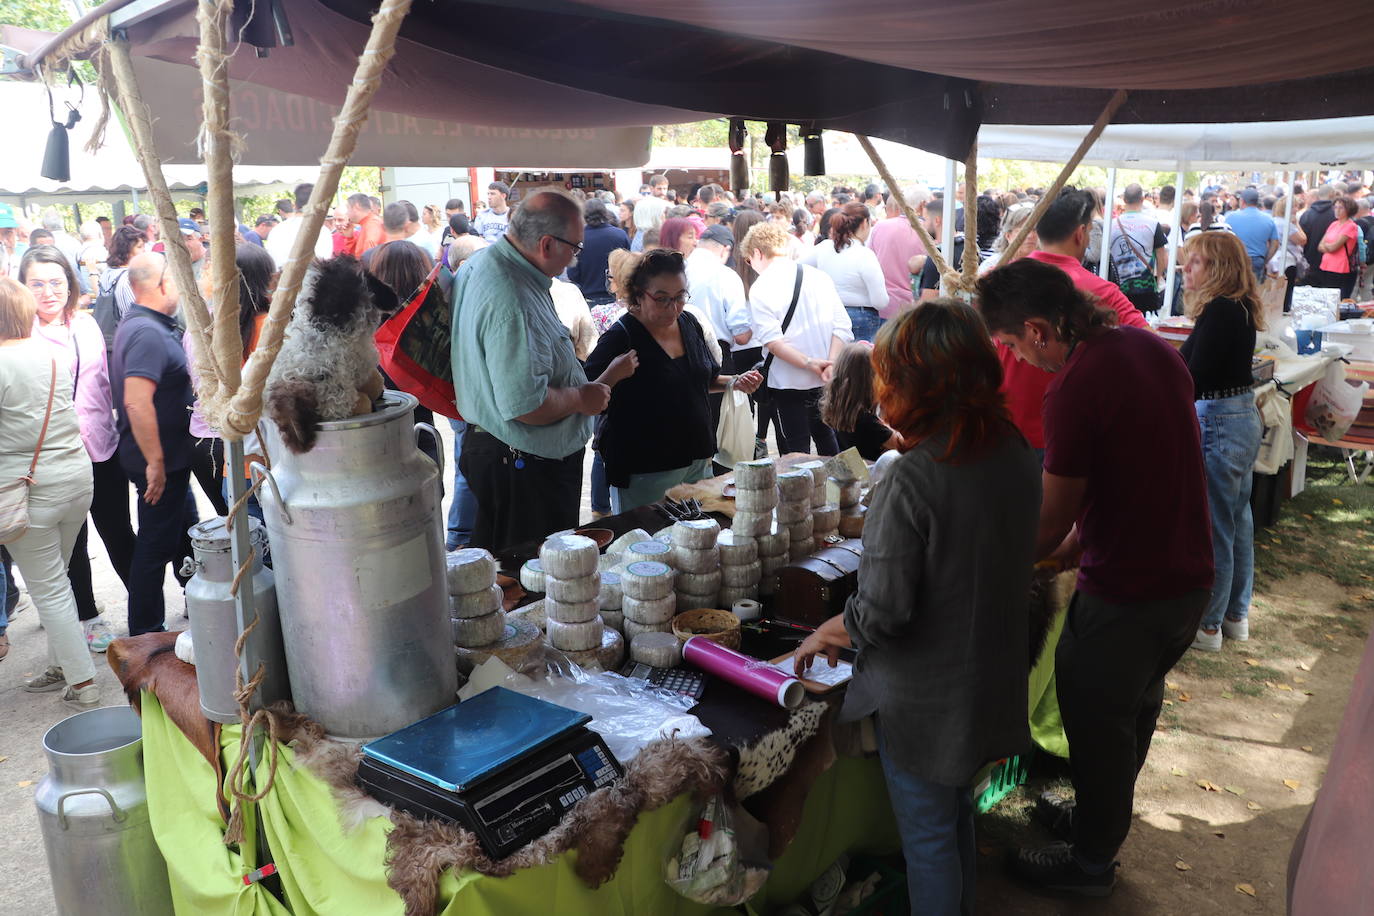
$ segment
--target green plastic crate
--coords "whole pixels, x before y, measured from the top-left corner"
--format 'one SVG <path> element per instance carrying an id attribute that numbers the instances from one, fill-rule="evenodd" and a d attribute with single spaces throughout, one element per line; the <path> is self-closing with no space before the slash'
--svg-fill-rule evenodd
<path id="1" fill-rule="evenodd" d="M 1027 780 L 1027 768 L 1021 757 L 1016 755 L 994 763 L 980 773 L 974 791 L 978 813 L 985 813 Z"/>

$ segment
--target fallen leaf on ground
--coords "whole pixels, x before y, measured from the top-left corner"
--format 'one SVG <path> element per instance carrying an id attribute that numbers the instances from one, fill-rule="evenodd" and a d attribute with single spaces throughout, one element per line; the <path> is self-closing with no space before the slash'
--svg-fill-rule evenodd
<path id="1" fill-rule="evenodd" d="M 1272 681 L 1267 680 L 1263 682 L 1265 686 L 1271 688 L 1275 688 L 1276 684 Z"/>
<path id="2" fill-rule="evenodd" d="M 1313 515 L 1304 513 L 1303 516 L 1306 519 L 1310 520 L 1314 520 L 1314 516 Z"/>
<path id="3" fill-rule="evenodd" d="M 1215 784 L 1208 780 L 1204 779 L 1200 779 L 1195 782 L 1198 786 L 1206 791 L 1213 792 L 1219 791 L 1219 788 Z"/>
<path id="4" fill-rule="evenodd" d="M 1307 683 L 1307 679 L 1300 676 L 1295 676 L 1293 679 L 1294 683 L 1299 685 Z"/>
<path id="5" fill-rule="evenodd" d="M 1254 887 L 1247 883 L 1240 883 L 1235 886 L 1236 891 L 1251 897 L 1256 897 L 1256 891 Z"/>
<path id="6" fill-rule="evenodd" d="M 1246 659 L 1245 662 L 1248 666 L 1257 667 L 1260 663 L 1254 659 Z"/>
<path id="7" fill-rule="evenodd" d="M 1185 862 L 1181 860 L 1177 860 L 1175 863 L 1175 868 L 1180 871 L 1188 871 L 1192 869 L 1192 866 Z"/>
<path id="8" fill-rule="evenodd" d="M 1281 719 L 1282 717 L 1280 713 L 1276 712 L 1272 713 L 1271 712 L 1272 717 L 1276 719 Z"/>
<path id="9" fill-rule="evenodd" d="M 1213 831 L 1213 835 L 1218 838 L 1224 839 L 1225 835 L 1224 831 Z"/>
<path id="10" fill-rule="evenodd" d="M 1255 811 L 1262 810 L 1263 806 L 1257 803 L 1252 801 L 1248 801 L 1245 806 L 1250 810 Z"/>
<path id="11" fill-rule="evenodd" d="M 1273 538 L 1272 543 L 1276 545 L 1282 545 L 1282 540 L 1278 538 Z"/>
<path id="12" fill-rule="evenodd" d="M 1310 671 L 1310 665 L 1305 662 L 1299 661 L 1296 666 L 1300 670 L 1306 671 Z"/>
<path id="13" fill-rule="evenodd" d="M 1277 689 L 1281 691 L 1287 691 L 1291 692 L 1294 688 L 1290 685 L 1281 683 L 1277 685 Z"/>
<path id="14" fill-rule="evenodd" d="M 1263 543 L 1259 543 L 1255 545 L 1264 550 L 1268 550 L 1270 549 L 1269 545 Z"/>
<path id="15" fill-rule="evenodd" d="M 1171 771 L 1171 775 L 1178 777 L 1184 777 L 1188 775 L 1186 771 L 1180 768 L 1175 767 Z"/>
<path id="16" fill-rule="evenodd" d="M 1169 699 L 1164 699 L 1161 703 L 1165 706 L 1174 706 L 1174 701 Z"/>
<path id="17" fill-rule="evenodd" d="M 1300 781 L 1293 779 L 1285 779 L 1282 781 L 1285 786 L 1291 790 L 1297 790 L 1301 785 Z"/>
<path id="18" fill-rule="evenodd" d="M 1302 751 L 1310 753 L 1314 750 L 1313 746 L 1309 745 L 1300 747 Z"/>
<path id="19" fill-rule="evenodd" d="M 17 787 L 21 788 L 25 788 L 33 785 L 35 781 L 31 780 L 24 780 L 17 783 Z"/>
<path id="20" fill-rule="evenodd" d="M 1338 498 L 1332 498 L 1332 503 L 1335 505 L 1343 505 L 1343 501 Z"/>
<path id="21" fill-rule="evenodd" d="M 1327 633 L 1322 635 L 1329 641 L 1334 641 L 1335 638 L 1333 634 Z"/>
<path id="22" fill-rule="evenodd" d="M 1312 696 L 1315 694 L 1311 691 L 1304 691 L 1304 695 L 1308 696 Z"/>
<path id="23" fill-rule="evenodd" d="M 1225 791 L 1234 795 L 1239 796 L 1244 795 L 1246 791 L 1243 787 L 1233 786 L 1225 786 Z"/>
<path id="24" fill-rule="evenodd" d="M 2 763 L 9 759 L 7 755 L 0 755 L 0 763 Z"/>
<path id="25" fill-rule="evenodd" d="M 1166 682 L 1166 688 L 1170 690 L 1178 690 L 1181 685 L 1176 682 Z"/>
<path id="26" fill-rule="evenodd" d="M 1230 699 L 1234 698 L 1234 694 L 1229 692 L 1224 692 L 1220 694 L 1221 698 L 1226 699 Z"/>

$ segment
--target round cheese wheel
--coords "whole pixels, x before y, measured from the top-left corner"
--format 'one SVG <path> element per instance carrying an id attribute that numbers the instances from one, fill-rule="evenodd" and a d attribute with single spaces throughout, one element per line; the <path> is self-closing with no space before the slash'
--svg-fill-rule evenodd
<path id="1" fill-rule="evenodd" d="M 814 481 L 810 471 L 795 469 L 777 474 L 779 497 L 781 502 L 809 501 L 812 492 L 814 488 Z"/>
<path id="2" fill-rule="evenodd" d="M 761 579 L 758 588 L 759 597 L 769 597 L 775 595 L 777 591 L 777 578 L 776 574 L 766 574 Z"/>
<path id="3" fill-rule="evenodd" d="M 621 575 L 617 572 L 603 572 L 600 577 L 600 585 L 598 597 L 602 611 L 617 610 L 621 607 L 623 597 Z"/>
<path id="4" fill-rule="evenodd" d="M 866 517 L 867 507 L 860 505 L 850 509 L 842 510 L 838 530 L 840 535 L 847 538 L 861 538 Z"/>
<path id="5" fill-rule="evenodd" d="M 630 642 L 630 659 L 635 662 L 661 668 L 673 668 L 681 664 L 682 659 L 681 642 L 674 633 L 647 632 L 639 634 Z"/>
<path id="6" fill-rule="evenodd" d="M 660 599 L 670 595 L 673 589 L 674 571 L 666 563 L 650 560 L 629 563 L 621 573 L 621 587 L 624 598 L 634 598 L 642 600 Z"/>
<path id="7" fill-rule="evenodd" d="M 712 519 L 696 519 L 677 522 L 671 529 L 671 539 L 674 546 L 695 549 L 709 549 L 715 547 L 721 530 L 719 523 Z"/>
<path id="8" fill-rule="evenodd" d="M 737 512 L 766 512 L 778 505 L 778 493 L 775 486 L 761 489 L 751 489 L 737 488 L 735 495 L 735 504 Z"/>
<path id="9" fill-rule="evenodd" d="M 480 647 L 489 645 L 498 641 L 505 635 L 506 618 L 504 612 L 498 611 L 482 616 L 463 618 L 451 618 L 455 645 L 469 647 Z"/>
<path id="10" fill-rule="evenodd" d="M 722 582 L 723 566 L 707 572 L 695 573 L 680 571 L 675 575 L 674 591 L 697 595 L 713 595 L 719 588 Z"/>
<path id="11" fill-rule="evenodd" d="M 446 575 L 449 594 L 453 595 L 468 594 L 482 591 L 495 583 L 497 570 L 496 561 L 487 550 L 480 548 L 465 548 L 446 553 Z"/>
<path id="12" fill-rule="evenodd" d="M 565 602 L 559 601 L 547 596 L 544 602 L 545 612 L 548 620 L 564 623 L 579 623 L 588 621 L 597 616 L 600 609 L 599 600 L 595 597 L 587 601 L 573 602 Z"/>
<path id="13" fill-rule="evenodd" d="M 621 609 L 625 619 L 644 624 L 657 624 L 671 619 L 676 612 L 676 598 L 673 593 L 663 598 L 653 599 L 638 599 L 626 596 Z"/>
<path id="14" fill-rule="evenodd" d="M 652 624 L 641 624 L 627 617 L 623 620 L 623 636 L 632 643 L 634 638 L 643 633 L 651 632 L 668 633 L 672 632 L 671 622 Z"/>
<path id="15" fill-rule="evenodd" d="M 743 490 L 771 489 L 776 484 L 777 476 L 776 467 L 772 459 L 765 458 L 737 463 L 734 468 L 735 482 L 738 489 Z"/>
<path id="16" fill-rule="evenodd" d="M 603 573 L 617 570 L 619 566 L 623 565 L 624 559 L 624 554 L 611 555 L 609 554 L 603 554 L 598 560 L 598 572 Z"/>
<path id="17" fill-rule="evenodd" d="M 827 491 L 824 485 L 813 490 L 811 494 L 810 503 L 813 509 L 828 504 Z"/>
<path id="18" fill-rule="evenodd" d="M 861 483 L 856 480 L 839 483 L 838 490 L 839 490 L 838 501 L 840 508 L 847 508 L 858 505 L 861 499 L 862 493 Z"/>
<path id="19" fill-rule="evenodd" d="M 761 537 L 771 529 L 773 522 L 771 507 L 769 510 L 758 512 L 741 510 L 736 512 L 731 525 L 732 529 L 738 535 L 748 537 Z"/>
<path id="20" fill-rule="evenodd" d="M 808 541 L 813 537 L 814 527 L 813 517 L 809 515 L 806 518 L 794 524 L 788 526 L 789 538 L 789 546 L 799 541 Z"/>
<path id="21" fill-rule="evenodd" d="M 782 556 L 786 555 L 790 537 L 789 530 L 787 526 L 774 522 L 768 533 L 761 535 L 757 538 L 759 558 Z"/>
<path id="22" fill-rule="evenodd" d="M 632 544 L 651 539 L 650 533 L 641 528 L 635 528 L 616 539 L 607 547 L 606 556 L 621 556 Z"/>
<path id="23" fill-rule="evenodd" d="M 623 630 L 623 624 L 624 616 L 622 612 L 618 610 L 602 610 L 601 615 L 604 624 L 608 629 Z"/>
<path id="24" fill-rule="evenodd" d="M 718 590 L 709 594 L 701 593 L 695 593 L 680 591 L 676 593 L 677 605 L 679 612 L 706 608 L 711 609 L 718 608 Z"/>
<path id="25" fill-rule="evenodd" d="M 719 603 L 726 607 L 731 607 L 737 603 L 746 600 L 757 599 L 759 593 L 757 583 L 748 586 L 732 587 L 722 587 L 718 596 Z"/>
<path id="26" fill-rule="evenodd" d="M 721 532 L 717 544 L 721 565 L 737 565 L 752 562 L 758 559 L 759 553 L 759 543 L 757 539 L 741 535 L 730 529 Z"/>
<path id="27" fill-rule="evenodd" d="M 794 563 L 809 556 L 815 549 L 815 545 L 812 539 L 793 541 L 789 548 L 789 560 Z"/>
<path id="28" fill-rule="evenodd" d="M 531 559 L 521 566 L 519 577 L 521 585 L 526 591 L 536 593 L 543 593 L 545 585 L 545 576 L 542 565 L 538 559 Z"/>
<path id="29" fill-rule="evenodd" d="M 564 653 L 568 659 L 582 668 L 615 671 L 621 667 L 626 653 L 626 641 L 619 631 L 606 626 L 602 632 L 602 637 L 600 645 L 590 649 L 568 651 Z"/>
<path id="30" fill-rule="evenodd" d="M 775 573 L 790 562 L 790 557 L 787 552 L 777 556 L 765 557 L 760 557 L 761 578 L 769 576 Z"/>
<path id="31" fill-rule="evenodd" d="M 762 575 L 762 566 L 758 560 L 747 564 L 723 566 L 720 571 L 720 581 L 722 586 L 729 587 L 736 587 L 752 585 L 756 585 Z"/>
<path id="32" fill-rule="evenodd" d="M 546 539 L 540 549 L 540 561 L 545 574 L 564 579 L 572 579 L 591 575 L 596 572 L 599 553 L 595 540 L 580 535 L 572 534 L 554 536 Z"/>
<path id="33" fill-rule="evenodd" d="M 821 460 L 812 460 L 805 462 L 799 463 L 793 466 L 792 470 L 799 471 L 805 471 L 811 475 L 813 488 L 818 487 L 823 487 L 828 476 L 828 472 L 826 466 L 826 462 Z"/>
<path id="34" fill-rule="evenodd" d="M 600 589 L 600 573 L 593 573 L 592 575 L 568 579 L 564 579 L 551 576 L 545 576 L 545 592 L 548 598 L 566 603 L 579 603 L 596 599 Z"/>
<path id="35" fill-rule="evenodd" d="M 520 607 L 506 615 L 509 622 L 515 620 L 526 620 L 542 631 L 546 625 L 546 616 L 543 599 L 541 599 Z"/>
<path id="36" fill-rule="evenodd" d="M 500 586 L 493 584 L 477 592 L 450 596 L 450 604 L 451 616 L 457 618 L 470 618 L 483 616 L 502 609 L 504 594 Z"/>
<path id="37" fill-rule="evenodd" d="M 514 619 L 512 615 L 508 615 L 502 637 L 490 645 L 474 648 L 455 646 L 456 660 L 459 673 L 466 676 L 476 667 L 492 657 L 496 657 L 515 671 L 530 671 L 542 662 L 544 644 L 541 629 L 527 620 Z"/>
<path id="38" fill-rule="evenodd" d="M 820 531 L 831 531 L 838 528 L 841 510 L 839 505 L 831 503 L 817 508 L 812 511 L 813 533 Z"/>
<path id="39" fill-rule="evenodd" d="M 776 507 L 775 514 L 778 522 L 785 525 L 793 525 L 798 523 L 809 516 L 812 511 L 808 499 L 798 502 L 782 502 Z"/>
<path id="40" fill-rule="evenodd" d="M 674 568 L 682 572 L 699 573 L 709 572 L 718 568 L 720 564 L 719 551 L 714 547 L 703 549 L 696 549 L 685 547 L 675 547 L 670 561 Z"/>
<path id="41" fill-rule="evenodd" d="M 579 622 L 565 623 L 550 619 L 547 625 L 547 640 L 554 648 L 564 651 L 579 651 L 597 648 L 602 644 L 604 626 L 600 616 L 594 616 L 591 620 Z"/>
<path id="42" fill-rule="evenodd" d="M 626 562 L 632 562 L 640 560 L 655 560 L 667 563 L 670 559 L 672 548 L 669 543 L 655 538 L 631 545 L 626 551 L 622 559 Z"/>

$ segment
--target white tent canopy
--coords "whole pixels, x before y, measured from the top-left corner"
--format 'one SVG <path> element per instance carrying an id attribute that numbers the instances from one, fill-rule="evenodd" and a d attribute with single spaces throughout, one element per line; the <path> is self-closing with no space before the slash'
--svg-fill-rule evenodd
<path id="1" fill-rule="evenodd" d="M 1374 167 L 1374 117 L 1274 122 L 1154 125 L 1130 124 L 1109 126 L 1085 156 L 1082 164 L 1158 170 L 1219 171 L 1266 167 L 1287 170 Z M 979 157 L 1056 162 L 1067 162 L 1088 130 L 1088 126 L 983 124 L 978 136 Z"/>

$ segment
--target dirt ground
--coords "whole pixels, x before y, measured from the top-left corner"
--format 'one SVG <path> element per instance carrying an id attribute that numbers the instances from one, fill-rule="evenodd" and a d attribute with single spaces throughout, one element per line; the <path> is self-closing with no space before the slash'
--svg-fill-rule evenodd
<path id="1" fill-rule="evenodd" d="M 1005 877 L 1002 863 L 1009 848 L 1046 842 L 1050 838 L 1028 820 L 1031 800 L 1040 789 L 1067 787 L 1066 780 L 1041 781 L 1020 790 L 979 820 L 979 914 L 1152 914 L 1284 914 L 1287 858 L 1321 782 L 1374 614 L 1374 485 L 1351 486 L 1343 464 L 1328 453 L 1309 466 L 1308 489 L 1284 505 L 1277 526 L 1256 531 L 1256 582 L 1248 643 L 1227 642 L 1220 654 L 1188 651 L 1167 681 L 1166 701 L 1149 757 L 1137 785 L 1133 828 L 1122 852 L 1115 894 L 1104 901 L 1075 901 L 1036 895 Z"/>

